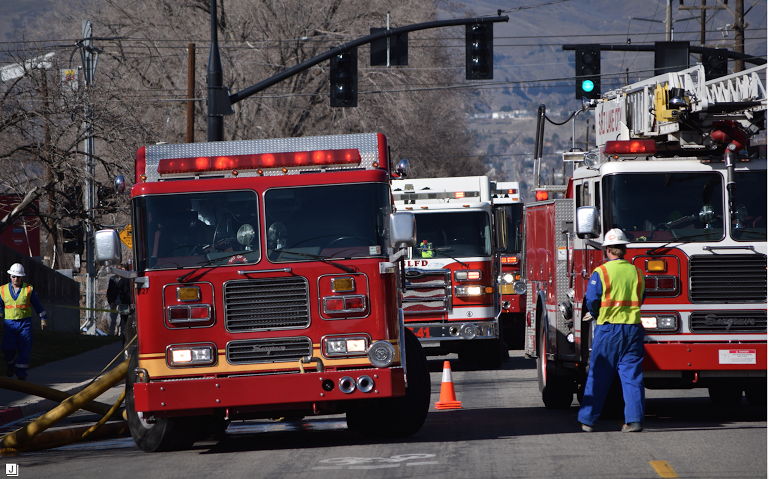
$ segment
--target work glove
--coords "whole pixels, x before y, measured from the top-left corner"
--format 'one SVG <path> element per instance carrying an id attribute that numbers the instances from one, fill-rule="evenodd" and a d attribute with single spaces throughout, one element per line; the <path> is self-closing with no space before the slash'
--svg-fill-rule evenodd
<path id="1" fill-rule="evenodd" d="M 44 330 L 47 326 L 47 320 L 41 318 L 41 330 Z"/>
<path id="2" fill-rule="evenodd" d="M 582 317 L 582 321 L 587 322 L 594 320 L 596 318 L 593 318 L 590 312 L 588 312 Z"/>

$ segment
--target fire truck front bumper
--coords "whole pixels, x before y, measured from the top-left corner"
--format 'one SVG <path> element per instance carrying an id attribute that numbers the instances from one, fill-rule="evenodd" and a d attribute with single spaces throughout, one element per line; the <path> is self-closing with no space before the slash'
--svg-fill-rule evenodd
<path id="1" fill-rule="evenodd" d="M 491 321 L 489 322 L 467 322 L 450 324 L 442 323 L 438 324 L 434 323 L 407 323 L 406 327 L 412 331 L 422 343 L 423 342 L 486 339 L 496 339 L 498 336 L 498 328 L 496 322 Z"/>
<path id="2" fill-rule="evenodd" d="M 654 372 L 677 371 L 689 371 L 702 373 L 708 371 L 716 372 L 721 375 L 729 371 L 742 371 L 739 375 L 745 375 L 752 371 L 766 378 L 767 362 L 767 343 L 709 343 L 705 344 L 689 343 L 645 343 L 645 356 L 643 364 L 644 376 L 654 377 Z"/>
<path id="3" fill-rule="evenodd" d="M 203 411 L 224 408 L 291 409 L 326 402 L 372 398 L 396 397 L 405 395 L 405 377 L 403 368 L 369 369 L 266 375 L 258 375 L 216 378 L 200 378 L 184 380 L 154 381 L 147 383 L 134 383 L 134 403 L 136 411 L 153 414 L 158 417 L 190 414 Z"/>

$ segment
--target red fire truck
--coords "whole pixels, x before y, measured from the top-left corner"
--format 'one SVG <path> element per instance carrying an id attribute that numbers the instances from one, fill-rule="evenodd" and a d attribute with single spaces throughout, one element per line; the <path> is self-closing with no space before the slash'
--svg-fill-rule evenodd
<path id="1" fill-rule="evenodd" d="M 606 93 L 594 103 L 598 149 L 584 154 L 565 190 L 565 198 L 526 204 L 524 273 L 528 289 L 526 353 L 537 358 L 539 385 L 546 408 L 569 408 L 575 392 L 580 393 L 587 374 L 594 321 L 586 321 L 585 292 L 590 275 L 602 262 L 601 243 L 606 230 L 622 228 L 629 241 L 626 259 L 643 271 L 647 296 L 640 313 L 646 331 L 644 378 L 646 388 L 708 388 L 712 402 L 718 405 L 738 405 L 744 391 L 750 404 L 766 404 L 767 281 L 766 268 L 767 166 L 765 146 L 750 146 L 749 138 L 760 133 L 765 136 L 766 93 L 764 87 L 765 65 L 707 82 L 702 65 L 662 75 Z"/>
<path id="2" fill-rule="evenodd" d="M 132 228 L 135 271 L 126 274 L 133 278 L 138 345 L 132 353 L 126 383 L 126 411 L 132 436 L 139 447 L 148 452 L 189 447 L 196 440 L 225 430 L 230 420 L 346 413 L 348 426 L 368 437 L 410 436 L 421 428 L 429 408 L 430 380 L 425 356 L 414 334 L 405 330 L 399 296 L 403 252 L 415 244 L 414 217 L 410 212 L 393 212 L 390 184 L 391 174 L 386 138 L 379 133 L 315 137 L 145 146 L 137 154 L 135 184 L 132 189 Z M 117 232 L 107 229 L 96 234 L 97 260 L 104 265 L 120 260 Z"/>
<path id="3" fill-rule="evenodd" d="M 507 247 L 501 251 L 501 272 L 498 280 L 501 305 L 500 324 L 504 341 L 510 349 L 520 350 L 524 348 L 524 329 L 526 301 L 526 290 L 525 285 L 521 280 L 521 273 L 523 233 L 523 214 L 524 204 L 520 196 L 519 182 L 491 182 L 493 208 L 504 211 L 508 240 Z"/>
<path id="4" fill-rule="evenodd" d="M 399 179 L 392 182 L 393 196 L 397 209 L 414 212 L 418 231 L 417 246 L 410 249 L 406 264 L 406 282 L 403 303 L 406 326 L 413 331 L 431 356 L 458 352 L 461 359 L 476 362 L 483 368 L 499 368 L 506 352 L 503 348 L 498 320 L 500 299 L 495 281 L 499 273 L 499 256 L 506 243 L 503 212 L 499 212 L 496 219 L 492 217 L 490 183 L 487 176 L 473 177 Z"/>

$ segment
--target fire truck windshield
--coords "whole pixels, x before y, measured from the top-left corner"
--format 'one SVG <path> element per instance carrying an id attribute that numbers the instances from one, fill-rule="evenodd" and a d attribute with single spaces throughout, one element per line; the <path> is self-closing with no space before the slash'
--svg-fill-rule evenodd
<path id="1" fill-rule="evenodd" d="M 487 213 L 482 211 L 452 212 L 441 212 L 433 210 L 428 213 L 415 212 L 417 231 L 417 246 L 413 248 L 412 257 L 447 257 L 451 258 L 462 257 L 481 257 L 490 255 L 491 248 L 489 219 Z"/>
<path id="2" fill-rule="evenodd" d="M 700 173 L 682 172 L 678 173 L 639 173 L 611 175 L 604 178 L 603 195 L 606 206 L 604 213 L 604 229 L 619 228 L 625 232 L 629 241 L 636 242 L 684 240 L 694 242 L 709 242 L 721 240 L 724 236 L 724 181 L 722 176 L 715 172 Z"/>
<path id="3" fill-rule="evenodd" d="M 134 203 L 134 221 L 137 244 L 137 266 L 138 270 L 153 269 L 172 269 L 215 264 L 216 265 L 254 263 L 258 261 L 260 256 L 259 239 L 257 233 L 259 225 L 257 195 L 252 191 L 231 191 L 227 192 L 209 192 L 146 196 L 137 198 Z"/>
<path id="4" fill-rule="evenodd" d="M 270 189 L 264 193 L 265 211 L 264 227 L 267 240 L 267 256 L 271 262 L 310 261 L 320 259 L 380 256 L 386 254 L 386 219 L 390 213 L 391 203 L 388 185 L 373 183 Z"/>

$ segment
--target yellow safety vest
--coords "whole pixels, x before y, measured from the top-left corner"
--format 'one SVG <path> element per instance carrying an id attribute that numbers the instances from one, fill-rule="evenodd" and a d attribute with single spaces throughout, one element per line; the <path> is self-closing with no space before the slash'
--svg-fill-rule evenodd
<path id="1" fill-rule="evenodd" d="M 0 293 L 5 307 L 4 311 L 5 319 L 10 320 L 19 320 L 33 316 L 32 315 L 31 300 L 32 286 L 23 282 L 18 297 L 14 300 L 11 294 L 10 288 L 10 284 L 5 284 L 0 287 Z"/>
<path id="2" fill-rule="evenodd" d="M 596 269 L 600 276 L 603 290 L 597 323 L 602 324 L 606 322 L 617 324 L 637 324 L 641 322 L 640 315 L 640 309 L 645 288 L 643 275 L 640 270 L 625 260 L 621 259 L 607 262 Z"/>

